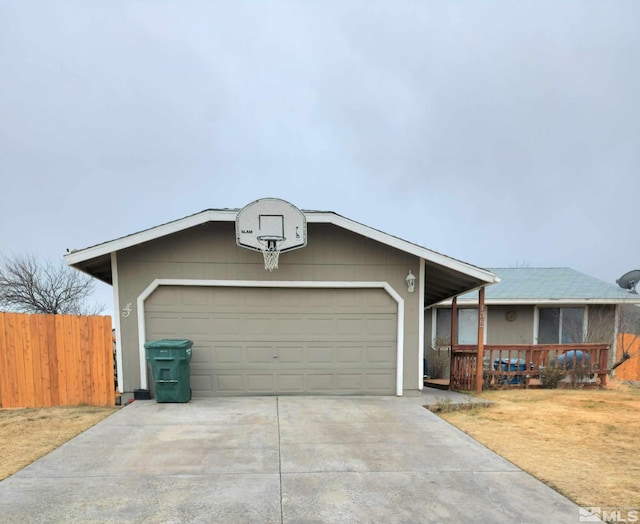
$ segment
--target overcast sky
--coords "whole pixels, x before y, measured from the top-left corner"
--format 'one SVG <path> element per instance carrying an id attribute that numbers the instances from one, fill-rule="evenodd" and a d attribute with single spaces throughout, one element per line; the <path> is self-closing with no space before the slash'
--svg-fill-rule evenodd
<path id="1" fill-rule="evenodd" d="M 240 207 L 260 197 L 281 197 L 304 209 L 329 210 L 481 267 L 568 266 L 614 284 L 621 273 L 640 267 L 640 4 L 637 0 L 600 2 L 481 1 L 182 1 L 23 2 L 0 0 L 0 251 L 5 254 L 31 253 L 48 258 L 62 257 L 67 248 L 83 248 L 209 208 Z M 99 293 L 110 302 L 110 290 L 104 285 Z"/>

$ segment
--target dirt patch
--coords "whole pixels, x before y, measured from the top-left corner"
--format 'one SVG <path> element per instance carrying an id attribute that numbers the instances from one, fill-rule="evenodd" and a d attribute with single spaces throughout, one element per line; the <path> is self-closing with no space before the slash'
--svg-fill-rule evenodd
<path id="1" fill-rule="evenodd" d="M 80 407 L 66 407 L 31 409 L 22 409 L 0 410 L 0 481 L 18 471 L 35 460 L 50 452 L 77 435 L 88 429 L 109 415 L 115 412 L 118 408 L 102 408 L 84 406 Z"/>
<path id="2" fill-rule="evenodd" d="M 580 505 L 627 508 L 640 508 L 640 410 L 640 390 L 620 387 L 610 390 L 518 390 L 486 392 L 481 397 L 494 403 L 488 407 L 440 413 L 443 418 L 518 466 L 559 491 Z"/>

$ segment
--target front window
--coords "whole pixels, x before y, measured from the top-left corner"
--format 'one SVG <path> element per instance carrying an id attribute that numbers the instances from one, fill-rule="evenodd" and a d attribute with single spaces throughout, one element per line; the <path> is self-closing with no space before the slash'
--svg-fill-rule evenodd
<path id="1" fill-rule="evenodd" d="M 434 343 L 434 347 L 438 348 L 451 345 L 451 309 L 436 309 L 436 331 Z"/>
<path id="2" fill-rule="evenodd" d="M 473 345 L 477 344 L 478 325 L 478 310 L 473 308 L 465 308 L 463 309 L 458 309 L 458 344 L 463 345 Z M 436 309 L 436 331 L 434 343 L 434 347 L 448 346 L 451 342 L 451 309 Z"/>
<path id="3" fill-rule="evenodd" d="M 564 307 L 560 308 L 539 308 L 539 315 L 538 338 L 538 344 L 559 344 L 582 343 L 584 339 L 584 308 L 580 307 Z"/>
<path id="4" fill-rule="evenodd" d="M 478 342 L 478 309 L 460 309 L 458 312 L 458 344 L 463 345 L 476 345 Z"/>

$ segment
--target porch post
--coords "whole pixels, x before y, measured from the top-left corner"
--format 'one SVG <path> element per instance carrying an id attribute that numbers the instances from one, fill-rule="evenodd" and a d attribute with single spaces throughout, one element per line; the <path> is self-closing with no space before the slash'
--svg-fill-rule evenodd
<path id="1" fill-rule="evenodd" d="M 451 386 L 454 382 L 453 378 L 454 370 L 454 348 L 457 344 L 457 297 L 453 297 L 452 301 L 451 318 L 450 350 L 450 368 L 449 385 L 449 389 L 451 389 Z"/>
<path id="2" fill-rule="evenodd" d="M 457 328 L 457 297 L 453 297 L 452 301 L 451 320 L 451 347 L 458 345 Z"/>
<path id="3" fill-rule="evenodd" d="M 476 394 L 480 395 L 482 391 L 483 379 L 483 364 L 484 342 L 484 336 L 485 318 L 484 314 L 485 292 L 485 288 L 484 286 L 479 289 L 478 310 L 478 333 L 476 367 Z"/>

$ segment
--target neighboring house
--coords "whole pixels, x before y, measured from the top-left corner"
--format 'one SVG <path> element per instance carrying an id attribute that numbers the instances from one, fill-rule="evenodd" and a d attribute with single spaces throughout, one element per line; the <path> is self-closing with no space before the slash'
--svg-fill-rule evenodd
<path id="1" fill-rule="evenodd" d="M 266 272 L 262 254 L 236 245 L 236 221 L 238 209 L 213 209 L 65 255 L 66 263 L 113 286 L 114 294 L 119 389 L 124 394 L 153 385 L 145 358 L 144 342 L 166 338 L 186 338 L 194 341 L 190 381 L 194 396 L 295 394 L 417 394 L 423 385 L 424 308 L 497 281 L 492 272 L 464 263 L 330 212 L 304 211 L 307 247 L 280 254 L 279 268 Z M 415 291 L 410 291 L 407 280 L 416 279 Z"/>
<path id="2" fill-rule="evenodd" d="M 500 283 L 486 287 L 484 344 L 491 345 L 600 343 L 610 344 L 608 367 L 616 360 L 616 346 L 619 332 L 631 332 L 635 321 L 628 308 L 640 303 L 640 296 L 623 289 L 614 284 L 607 283 L 569 268 L 490 268 L 489 270 L 501 279 Z M 447 352 L 451 334 L 451 300 L 425 309 L 426 341 L 425 357 L 429 368 L 442 366 L 443 354 Z M 478 323 L 478 299 L 476 294 L 465 294 L 457 297 L 458 317 L 458 345 L 477 345 Z M 448 366 L 442 373 L 448 374 Z"/>

